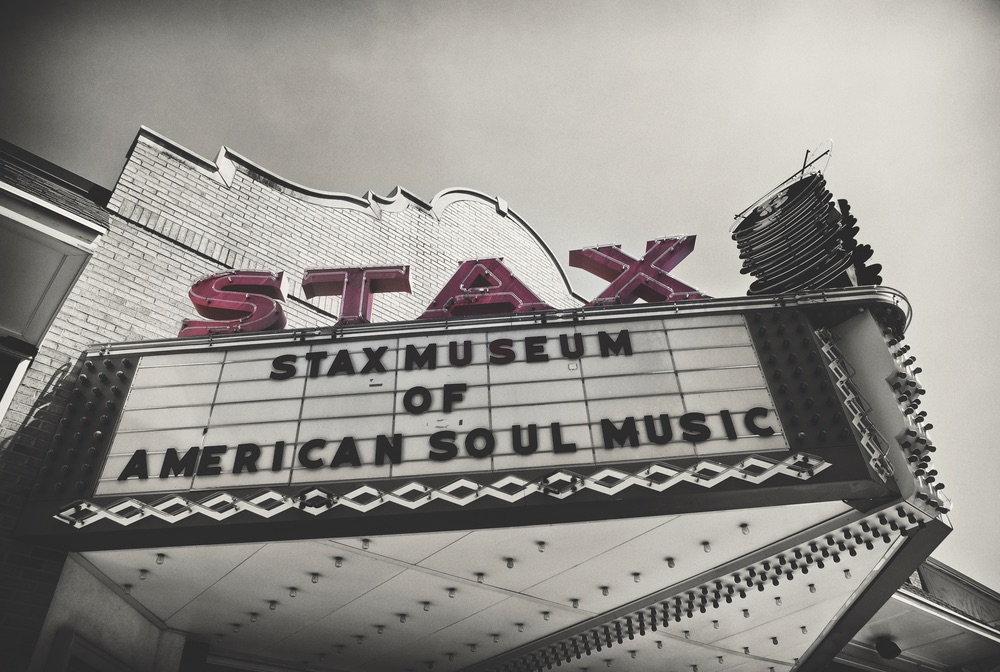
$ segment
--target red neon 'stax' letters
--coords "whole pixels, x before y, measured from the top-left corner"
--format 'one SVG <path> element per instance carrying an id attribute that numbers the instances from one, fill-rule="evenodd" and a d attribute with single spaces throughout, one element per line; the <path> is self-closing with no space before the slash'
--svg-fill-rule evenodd
<path id="1" fill-rule="evenodd" d="M 585 305 L 596 306 L 634 303 L 640 299 L 654 303 L 710 298 L 698 290 L 670 276 L 669 272 L 694 249 L 695 236 L 678 236 L 648 241 L 645 255 L 637 261 L 625 253 L 616 244 L 570 251 L 570 265 L 586 270 L 610 282 L 605 291 Z M 279 301 L 285 300 L 284 274 L 255 271 L 227 271 L 205 277 L 195 283 L 188 294 L 197 311 L 208 321 L 184 320 L 179 336 L 203 336 L 215 334 L 283 329 L 287 321 Z M 513 314 L 554 309 L 511 273 L 500 257 L 464 261 L 418 319 L 449 318 L 466 316 Z M 342 296 L 339 325 L 370 323 L 374 293 L 411 292 L 409 266 L 313 269 L 305 271 L 302 286 L 306 297 Z"/>

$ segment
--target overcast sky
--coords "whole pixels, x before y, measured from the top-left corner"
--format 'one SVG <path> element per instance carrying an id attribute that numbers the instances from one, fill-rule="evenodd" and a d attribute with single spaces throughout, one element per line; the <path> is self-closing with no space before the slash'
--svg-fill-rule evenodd
<path id="1" fill-rule="evenodd" d="M 712 296 L 742 296 L 749 285 L 728 232 L 734 215 L 799 168 L 805 151 L 832 137 L 835 154 L 826 173 L 833 196 L 849 200 L 861 226 L 858 241 L 872 245 L 886 284 L 907 294 L 916 313 L 906 339 L 921 366 L 938 468 L 955 504 L 954 531 L 933 556 L 1000 591 L 1000 536 L 997 531 L 997 362 L 990 356 L 1000 310 L 995 273 L 1000 226 L 1000 2 L 849 2 L 399 2 L 10 2 L 0 30 L 0 137 L 110 188 L 141 124 L 211 159 L 223 144 L 281 176 L 318 190 L 387 193 L 398 183 L 426 200 L 447 187 L 469 187 L 502 197 L 541 234 L 562 262 L 572 248 L 617 241 L 637 257 L 648 238 L 697 233 L 697 247 L 675 274 Z M 604 282 L 569 268 L 573 288 L 590 298 Z"/>

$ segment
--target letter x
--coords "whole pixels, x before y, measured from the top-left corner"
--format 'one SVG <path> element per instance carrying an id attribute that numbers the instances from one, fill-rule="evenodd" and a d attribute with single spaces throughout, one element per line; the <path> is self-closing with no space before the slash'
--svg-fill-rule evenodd
<path id="1" fill-rule="evenodd" d="M 710 298 L 696 289 L 670 276 L 669 272 L 693 250 L 696 236 L 678 236 L 648 241 L 645 255 L 639 260 L 634 259 L 620 249 L 620 245 L 609 245 L 570 251 L 569 262 L 571 266 L 583 269 L 610 282 L 609 286 L 598 296 L 589 302 L 587 306 L 598 306 L 620 304 L 634 304 L 639 298 L 651 303 Z"/>
<path id="2" fill-rule="evenodd" d="M 318 269 L 306 270 L 302 282 L 302 287 L 307 298 L 318 296 L 342 296 L 339 325 L 361 323 L 367 323 L 371 321 L 373 294 L 391 292 L 410 292 L 409 273 L 409 265 L 395 267 L 373 267 Z"/>

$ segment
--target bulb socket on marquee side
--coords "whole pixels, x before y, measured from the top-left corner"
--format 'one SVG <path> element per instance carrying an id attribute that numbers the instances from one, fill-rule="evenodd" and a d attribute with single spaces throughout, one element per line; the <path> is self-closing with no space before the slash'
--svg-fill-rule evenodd
<path id="1" fill-rule="evenodd" d="M 109 448 L 109 440 L 113 436 L 135 372 L 132 360 L 127 357 L 96 357 L 82 358 L 64 380 L 69 388 L 69 400 L 52 436 L 44 461 L 32 490 L 30 500 L 35 501 L 92 496 L 96 489 L 98 476 Z"/>

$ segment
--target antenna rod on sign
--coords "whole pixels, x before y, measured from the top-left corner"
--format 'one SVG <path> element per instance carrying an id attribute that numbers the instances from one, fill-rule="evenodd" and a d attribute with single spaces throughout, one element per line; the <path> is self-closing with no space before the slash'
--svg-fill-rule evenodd
<path id="1" fill-rule="evenodd" d="M 832 157 L 833 143 L 832 137 L 813 149 L 806 152 L 806 156 L 800 175 L 804 173 L 805 169 L 815 164 L 823 158 L 828 156 Z M 829 162 L 828 161 L 819 172 L 824 171 Z M 810 162 L 809 157 L 812 154 L 814 157 Z M 821 148 L 824 151 L 820 152 Z"/>
<path id="2" fill-rule="evenodd" d="M 801 169 L 784 180 L 764 195 L 742 211 L 734 216 L 735 223 L 730 229 L 730 233 L 736 229 L 740 222 L 749 212 L 768 199 L 791 182 L 801 179 L 804 175 L 805 170 L 814 165 L 825 157 L 832 157 L 833 139 L 828 139 L 813 149 L 806 151 L 803 165 Z M 823 173 L 830 160 L 818 172 Z M 811 160 L 810 155 L 814 156 Z"/>

